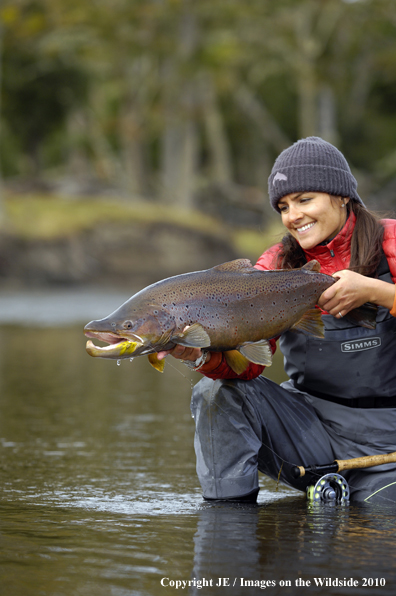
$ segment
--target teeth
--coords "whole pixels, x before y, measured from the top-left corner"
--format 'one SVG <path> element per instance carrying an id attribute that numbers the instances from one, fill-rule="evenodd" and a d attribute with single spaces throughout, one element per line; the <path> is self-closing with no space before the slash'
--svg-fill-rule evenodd
<path id="1" fill-rule="evenodd" d="M 313 222 L 308 224 L 307 224 L 301 227 L 297 228 L 298 232 L 303 232 L 309 229 L 313 226 L 315 222 Z"/>

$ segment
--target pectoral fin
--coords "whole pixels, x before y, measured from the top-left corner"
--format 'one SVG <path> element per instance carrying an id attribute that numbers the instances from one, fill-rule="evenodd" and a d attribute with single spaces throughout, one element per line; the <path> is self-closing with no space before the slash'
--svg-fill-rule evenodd
<path id="1" fill-rule="evenodd" d="M 324 326 L 323 322 L 321 318 L 321 312 L 318 308 L 314 308 L 305 312 L 303 316 L 292 328 L 294 330 L 298 330 L 312 335 L 320 338 L 324 338 Z"/>
<path id="2" fill-rule="evenodd" d="M 227 363 L 233 371 L 237 374 L 241 374 L 245 371 L 249 364 L 248 359 L 243 356 L 238 350 L 232 350 L 224 352 L 225 358 Z"/>
<path id="3" fill-rule="evenodd" d="M 211 343 L 210 337 L 206 331 L 200 323 L 194 323 L 181 333 L 179 335 L 173 336 L 172 341 L 187 347 L 200 348 L 209 347 Z"/>
<path id="4" fill-rule="evenodd" d="M 240 346 L 239 350 L 249 361 L 260 365 L 271 366 L 272 362 L 272 351 L 268 340 L 263 339 L 257 342 L 247 342 Z"/>
<path id="5" fill-rule="evenodd" d="M 162 373 L 164 371 L 165 363 L 165 359 L 159 360 L 157 356 L 157 353 L 153 353 L 148 355 L 148 359 L 151 365 L 158 371 Z"/>

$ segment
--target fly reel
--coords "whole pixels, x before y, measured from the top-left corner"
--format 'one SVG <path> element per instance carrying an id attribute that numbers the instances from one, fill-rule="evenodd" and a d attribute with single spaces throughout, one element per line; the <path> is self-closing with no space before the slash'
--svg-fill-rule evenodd
<path id="1" fill-rule="evenodd" d="M 348 484 L 344 477 L 336 473 L 330 473 L 323 476 L 313 485 L 307 487 L 307 494 L 308 500 L 314 503 L 316 502 L 335 503 L 345 503 L 349 501 L 350 493 Z"/>

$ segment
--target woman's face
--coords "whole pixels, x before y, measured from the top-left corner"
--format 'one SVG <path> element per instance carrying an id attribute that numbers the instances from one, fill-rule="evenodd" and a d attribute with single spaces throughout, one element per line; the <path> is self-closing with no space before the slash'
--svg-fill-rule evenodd
<path id="1" fill-rule="evenodd" d="M 309 250 L 324 241 L 329 240 L 335 236 L 343 227 L 347 218 L 345 205 L 350 200 L 347 198 L 336 198 L 326 193 L 316 192 L 301 192 L 297 193 L 292 193 L 281 198 L 277 204 L 281 212 L 282 221 L 285 226 L 298 242 L 304 250 Z"/>

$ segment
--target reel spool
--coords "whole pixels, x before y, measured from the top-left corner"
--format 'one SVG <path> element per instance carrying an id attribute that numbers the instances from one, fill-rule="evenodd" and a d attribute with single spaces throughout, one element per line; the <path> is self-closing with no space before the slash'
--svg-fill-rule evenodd
<path id="1" fill-rule="evenodd" d="M 350 493 L 348 484 L 344 477 L 335 473 L 330 473 L 321 477 L 316 484 L 307 487 L 307 497 L 311 502 L 340 503 L 346 503 L 349 501 Z"/>

